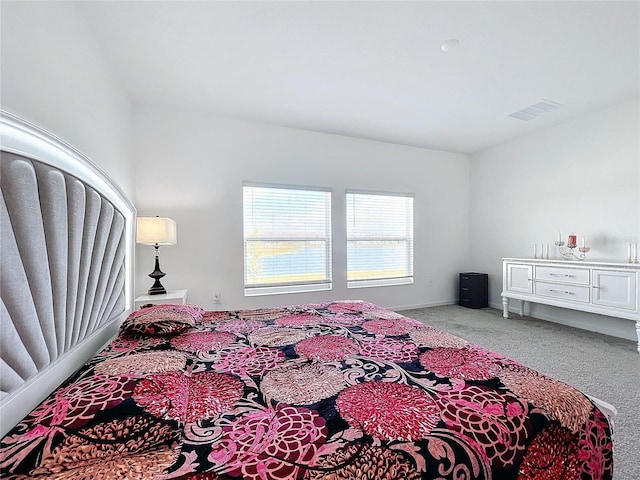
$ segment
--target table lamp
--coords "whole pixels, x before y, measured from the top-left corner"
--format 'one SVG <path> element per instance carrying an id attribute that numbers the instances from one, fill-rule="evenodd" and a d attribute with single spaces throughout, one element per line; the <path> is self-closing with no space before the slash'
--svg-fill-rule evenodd
<path id="1" fill-rule="evenodd" d="M 155 216 L 157 217 L 137 217 L 137 226 L 136 243 L 140 244 L 153 245 L 155 250 L 155 269 L 148 276 L 154 279 L 154 283 L 148 291 L 148 295 L 167 294 L 166 290 L 159 280 L 167 274 L 160 270 L 159 259 L 159 245 L 173 245 L 177 244 L 177 233 L 176 222 L 169 218 Z"/>

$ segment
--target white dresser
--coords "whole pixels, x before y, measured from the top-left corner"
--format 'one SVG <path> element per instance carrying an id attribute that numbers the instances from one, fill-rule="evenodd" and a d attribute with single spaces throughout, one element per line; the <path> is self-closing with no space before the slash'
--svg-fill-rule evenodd
<path id="1" fill-rule="evenodd" d="M 627 319 L 635 321 L 638 340 L 638 349 L 640 353 L 640 311 L 639 306 L 640 264 L 623 263 L 512 258 L 503 258 L 503 286 L 502 297 L 504 318 L 509 318 L 509 299 L 520 300 L 520 315 L 524 314 L 525 302 L 531 302 Z"/>

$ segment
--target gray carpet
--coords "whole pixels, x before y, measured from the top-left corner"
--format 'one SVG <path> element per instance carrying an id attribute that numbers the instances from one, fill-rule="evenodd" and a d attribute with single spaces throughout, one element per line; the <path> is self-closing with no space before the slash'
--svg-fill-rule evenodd
<path id="1" fill-rule="evenodd" d="M 473 343 L 502 354 L 528 366 L 571 385 L 590 395 L 601 399 L 615 406 L 618 412 L 614 425 L 614 480 L 640 480 L 640 388 L 640 355 L 637 351 L 635 342 L 599 334 L 529 317 L 520 317 L 516 314 L 507 319 L 502 318 L 502 311 L 490 308 L 474 310 L 455 305 L 450 306 L 403 310 L 402 314 L 459 336 Z"/>

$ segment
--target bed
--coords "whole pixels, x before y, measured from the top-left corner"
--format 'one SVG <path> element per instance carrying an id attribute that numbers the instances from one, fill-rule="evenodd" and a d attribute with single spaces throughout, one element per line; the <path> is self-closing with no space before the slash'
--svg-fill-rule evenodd
<path id="1" fill-rule="evenodd" d="M 3 137 L 3 222 L 10 221 L 14 235 L 2 239 L 3 263 L 24 272 L 21 289 L 3 290 L 18 277 L 2 278 L 3 331 L 0 466 L 3 478 L 112 479 L 334 479 L 611 479 L 614 471 L 611 411 L 575 388 L 446 332 L 364 300 L 347 300 L 238 311 L 206 311 L 196 305 L 155 305 L 131 311 L 132 220 L 135 210 L 102 174 L 91 186 L 101 200 L 116 199 L 98 208 L 107 224 L 83 221 L 79 255 L 66 254 L 64 264 L 77 264 L 83 280 L 56 284 L 53 265 L 47 271 L 28 265 L 27 253 L 43 252 L 24 248 L 33 240 L 16 225 L 40 208 L 14 210 L 22 175 L 37 179 L 42 170 L 59 179 L 50 169 L 60 170 L 70 184 L 70 171 L 28 146 L 39 138 L 69 153 L 69 149 L 32 126 L 5 115 Z M 18 160 L 26 173 L 7 179 L 4 174 L 7 164 Z M 46 220 L 34 222 L 46 232 L 59 223 Z M 29 188 L 34 202 L 41 202 L 43 188 Z M 87 159 L 72 151 L 72 161 L 87 164 Z M 20 149 L 11 138 L 26 134 Z"/>

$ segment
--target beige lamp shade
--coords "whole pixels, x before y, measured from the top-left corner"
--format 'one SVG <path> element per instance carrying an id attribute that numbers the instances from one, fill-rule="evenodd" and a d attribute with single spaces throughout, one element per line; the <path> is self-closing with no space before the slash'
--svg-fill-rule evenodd
<path id="1" fill-rule="evenodd" d="M 175 221 L 166 217 L 137 217 L 137 226 L 136 243 L 154 245 L 173 245 L 177 244 L 177 230 Z"/>

